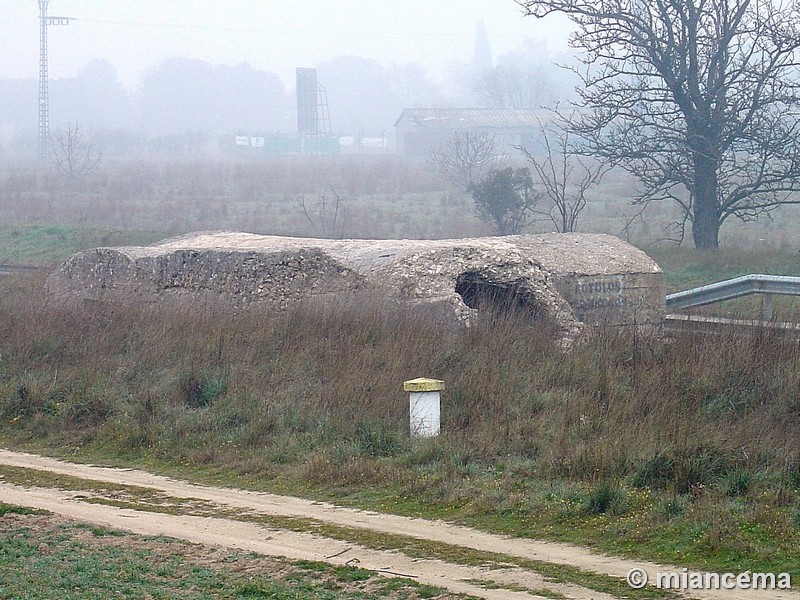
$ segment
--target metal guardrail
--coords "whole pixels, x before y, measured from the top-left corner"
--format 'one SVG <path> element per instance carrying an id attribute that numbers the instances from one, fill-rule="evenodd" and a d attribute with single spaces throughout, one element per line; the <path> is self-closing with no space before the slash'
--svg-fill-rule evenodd
<path id="1" fill-rule="evenodd" d="M 764 294 L 764 299 L 762 310 L 762 318 L 768 321 L 772 319 L 773 313 L 773 296 L 777 294 L 800 296 L 800 277 L 757 274 L 752 274 L 711 284 L 668 295 L 666 299 L 666 309 L 681 309 L 704 305 L 753 294 Z"/>
<path id="2" fill-rule="evenodd" d="M 734 319 L 730 318 L 688 315 L 671 314 L 666 316 L 664 323 L 664 328 L 667 333 L 687 332 L 709 334 L 721 334 L 734 330 L 740 333 L 757 333 L 767 332 L 772 336 L 779 336 L 794 339 L 800 339 L 800 324 L 756 320 Z"/>
<path id="3" fill-rule="evenodd" d="M 15 273 L 32 273 L 40 270 L 40 267 L 24 265 L 8 264 L 0 264 L 0 275 L 5 275 Z"/>

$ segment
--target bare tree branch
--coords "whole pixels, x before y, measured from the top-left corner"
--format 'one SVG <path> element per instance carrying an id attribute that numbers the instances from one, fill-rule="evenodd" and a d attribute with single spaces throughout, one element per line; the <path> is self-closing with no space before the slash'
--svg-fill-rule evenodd
<path id="1" fill-rule="evenodd" d="M 80 124 L 76 122 L 70 122 L 65 129 L 56 130 L 51 137 L 51 151 L 53 162 L 60 171 L 70 177 L 76 177 L 88 175 L 96 169 L 101 159 L 101 154 L 95 150 L 93 137 L 85 135 Z"/>
<path id="2" fill-rule="evenodd" d="M 785 0 L 515 0 L 530 16 L 543 17 L 553 13 L 567 14 L 578 27 L 570 42 L 581 51 L 582 68 L 576 69 L 582 80 L 577 111 L 569 129 L 582 140 L 582 154 L 611 161 L 636 176 L 645 189 L 634 201 L 672 200 L 680 206 L 698 248 L 717 248 L 720 225 L 731 215 L 748 221 L 785 204 L 797 203 L 796 192 L 800 191 L 800 90 L 798 52 L 800 48 L 800 4 Z"/>
<path id="3" fill-rule="evenodd" d="M 572 147 L 570 133 L 563 123 L 553 123 L 546 125 L 539 122 L 539 152 L 533 153 L 527 148 L 516 147 L 526 156 L 539 185 L 543 190 L 543 195 L 552 202 L 548 211 L 536 211 L 548 217 L 559 232 L 576 232 L 580 215 L 587 205 L 587 191 L 598 185 L 611 167 L 608 161 L 593 161 L 576 153 Z"/>
<path id="4" fill-rule="evenodd" d="M 317 236 L 324 238 L 342 238 L 349 219 L 349 214 L 346 209 L 345 202 L 331 185 L 329 192 L 333 195 L 332 201 L 328 194 L 328 190 L 323 191 L 320 196 L 309 202 L 304 195 L 299 198 L 300 211 L 312 227 Z"/>
<path id="5" fill-rule="evenodd" d="M 551 103 L 554 96 L 552 79 L 548 74 L 544 65 L 525 61 L 523 56 L 516 56 L 517 60 L 502 62 L 480 74 L 475 80 L 473 87 L 483 106 L 494 108 L 537 108 Z"/>
<path id="6" fill-rule="evenodd" d="M 460 191 L 465 191 L 491 171 L 502 168 L 507 161 L 507 157 L 499 153 L 494 135 L 479 132 L 467 131 L 455 131 L 447 143 L 432 151 L 429 157 L 429 162 L 435 170 L 452 182 Z"/>

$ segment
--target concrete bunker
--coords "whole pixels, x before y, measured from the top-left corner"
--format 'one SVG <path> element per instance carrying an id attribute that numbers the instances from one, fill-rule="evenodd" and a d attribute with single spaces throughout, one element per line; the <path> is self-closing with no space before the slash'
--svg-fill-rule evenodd
<path id="1" fill-rule="evenodd" d="M 260 304 L 282 311 L 307 298 L 346 298 L 365 292 L 416 307 L 436 309 L 432 312 L 461 323 L 469 323 L 482 310 L 518 310 L 537 323 L 547 319 L 566 337 L 574 336 L 586 325 L 661 324 L 665 311 L 665 295 L 662 271 L 645 253 L 617 238 L 599 234 L 548 234 L 445 240 L 338 240 L 294 238 L 219 231 L 188 234 L 143 247 L 98 248 L 77 253 L 54 271 L 47 280 L 50 296 L 66 301 L 154 302 L 215 300 L 242 306 Z"/>

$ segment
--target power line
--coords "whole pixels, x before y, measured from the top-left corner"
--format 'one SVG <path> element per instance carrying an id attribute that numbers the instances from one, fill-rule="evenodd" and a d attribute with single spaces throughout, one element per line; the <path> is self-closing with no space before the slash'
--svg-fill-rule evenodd
<path id="1" fill-rule="evenodd" d="M 274 34 L 284 31 L 283 29 L 253 28 L 194 25 L 185 23 L 171 23 L 143 21 L 94 19 L 88 18 L 80 18 L 81 23 L 109 24 L 139 27 L 174 29 L 228 33 L 241 33 L 259 35 L 270 33 Z M 474 35 L 465 33 L 441 34 L 430 34 L 415 32 L 412 36 L 399 34 L 360 31 L 358 35 L 362 38 L 397 40 L 407 40 L 411 37 L 417 40 L 429 40 L 433 41 L 462 39 L 471 40 Z M 352 33 L 339 33 L 332 31 L 327 31 L 319 35 L 319 37 L 342 39 L 354 37 Z M 497 41 L 518 41 L 516 36 L 493 35 L 492 40 Z M 296 34 L 301 32 L 296 28 L 291 31 Z"/>

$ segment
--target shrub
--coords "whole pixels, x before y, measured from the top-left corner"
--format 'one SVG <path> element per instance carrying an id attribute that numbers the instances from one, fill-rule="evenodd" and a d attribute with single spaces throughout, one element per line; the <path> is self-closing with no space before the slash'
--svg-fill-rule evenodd
<path id="1" fill-rule="evenodd" d="M 657 515 L 667 519 L 671 519 L 679 516 L 683 514 L 686 508 L 686 500 L 681 496 L 671 496 L 657 501 L 654 507 L 654 513 Z"/>
<path id="2" fill-rule="evenodd" d="M 614 483 L 607 481 L 603 481 L 594 486 L 590 491 L 589 495 L 586 502 L 586 510 L 591 514 L 603 514 L 611 512 L 618 512 L 622 507 L 625 496 L 624 490 Z"/>
<path id="3" fill-rule="evenodd" d="M 392 455 L 401 449 L 401 443 L 397 432 L 390 429 L 386 425 L 373 423 L 365 421 L 358 422 L 356 433 L 356 445 L 361 452 L 373 457 L 383 457 Z"/>
<path id="4" fill-rule="evenodd" d="M 224 394 L 227 389 L 227 384 L 225 380 L 218 377 L 205 374 L 198 376 L 193 373 L 189 373 L 182 377 L 180 383 L 180 391 L 183 402 L 191 408 L 201 408 L 209 406 L 216 398 Z"/>
<path id="5" fill-rule="evenodd" d="M 633 478 L 633 485 L 637 487 L 651 487 L 655 489 L 665 489 L 675 481 L 676 465 L 673 457 L 662 451 L 658 451 L 650 458 L 639 462 L 635 468 L 635 472 Z"/>
<path id="6" fill-rule="evenodd" d="M 528 168 L 509 169 L 493 170 L 481 181 L 470 186 L 468 190 L 472 196 L 479 216 L 493 226 L 499 235 L 517 235 L 532 222 L 532 212 L 539 195 L 534 189 L 531 174 Z"/>
<path id="7" fill-rule="evenodd" d="M 635 468 L 632 483 L 637 487 L 651 487 L 655 489 L 671 489 L 679 494 L 687 493 L 698 487 L 707 485 L 726 472 L 729 462 L 725 452 L 708 446 L 698 446 L 693 448 L 661 450 L 656 452 L 649 458 L 638 463 Z"/>
<path id="8" fill-rule="evenodd" d="M 724 475 L 721 481 L 722 490 L 725 495 L 731 498 L 745 496 L 751 488 L 752 480 L 750 473 L 748 471 L 740 469 L 734 469 Z"/>

